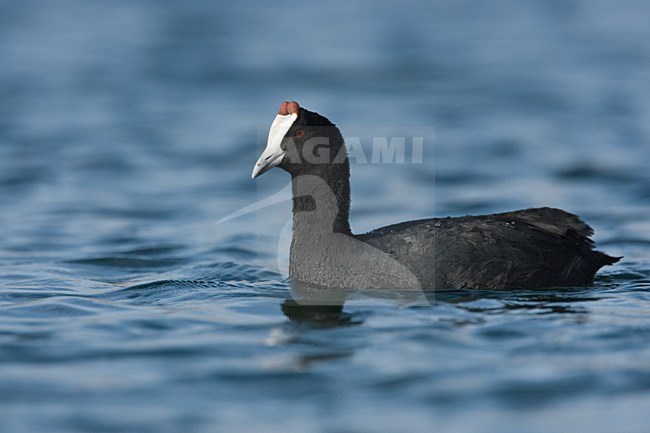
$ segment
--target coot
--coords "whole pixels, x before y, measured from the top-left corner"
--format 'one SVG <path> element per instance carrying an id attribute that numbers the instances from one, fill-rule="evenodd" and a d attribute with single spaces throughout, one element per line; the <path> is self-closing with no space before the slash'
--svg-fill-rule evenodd
<path id="1" fill-rule="evenodd" d="M 447 289 L 529 289 L 559 286 L 581 286 L 591 284 L 598 269 L 617 262 L 621 257 L 612 257 L 593 249 L 592 229 L 577 216 L 562 210 L 544 207 L 496 214 L 455 218 L 436 218 L 405 222 L 380 228 L 364 234 L 352 234 L 349 223 L 350 189 L 350 168 L 343 137 L 337 127 L 325 117 L 301 107 L 294 101 L 282 103 L 270 130 L 267 145 L 255 166 L 252 175 L 253 179 L 274 167 L 280 167 L 292 176 L 293 236 L 290 251 L 289 273 L 292 280 L 325 288 L 442 290 Z"/>

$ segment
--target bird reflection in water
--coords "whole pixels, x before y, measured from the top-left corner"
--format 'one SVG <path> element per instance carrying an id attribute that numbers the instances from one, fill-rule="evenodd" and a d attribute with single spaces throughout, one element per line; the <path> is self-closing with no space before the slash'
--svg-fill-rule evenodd
<path id="1" fill-rule="evenodd" d="M 285 300 L 281 305 L 282 311 L 291 322 L 325 328 L 362 324 L 362 322 L 359 318 L 353 319 L 353 315 L 343 312 L 343 307 L 346 300 L 352 290 L 337 290 L 321 288 L 292 281 L 290 297 Z"/>
<path id="2" fill-rule="evenodd" d="M 362 314 L 343 312 L 345 301 L 354 300 L 357 306 L 362 299 L 369 302 L 387 301 L 396 306 L 410 308 L 429 308 L 441 303 L 454 306 L 461 311 L 479 314 L 488 313 L 492 314 L 520 310 L 528 310 L 540 315 L 551 314 L 583 314 L 587 312 L 583 304 L 587 302 L 598 301 L 601 297 L 584 288 L 566 288 L 517 292 L 482 290 L 410 291 L 392 291 L 340 289 L 336 290 L 316 287 L 298 283 L 291 283 L 291 296 L 282 303 L 281 308 L 283 312 L 291 322 L 321 327 L 331 327 L 363 324 Z M 492 301 L 487 304 L 480 301 Z"/>

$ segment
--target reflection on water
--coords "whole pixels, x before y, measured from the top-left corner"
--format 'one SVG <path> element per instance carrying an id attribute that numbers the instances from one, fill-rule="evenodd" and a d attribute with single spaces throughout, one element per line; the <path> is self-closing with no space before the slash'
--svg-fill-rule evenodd
<path id="1" fill-rule="evenodd" d="M 342 326 L 362 323 L 361 317 L 356 321 L 354 316 L 344 312 L 345 304 L 348 300 L 356 306 L 382 303 L 401 308 L 423 308 L 432 307 L 436 304 L 445 303 L 469 313 L 500 315 L 523 310 L 536 315 L 589 314 L 589 303 L 601 301 L 606 295 L 597 293 L 591 288 L 551 288 L 543 290 L 510 292 L 482 290 L 452 290 L 433 292 L 365 290 L 336 290 L 321 288 L 294 282 L 291 286 L 290 296 L 281 305 L 282 312 L 293 322 L 311 324 L 321 326 Z"/>
<path id="2" fill-rule="evenodd" d="M 343 312 L 343 303 L 336 305 L 307 305 L 301 304 L 291 299 L 287 299 L 281 305 L 282 312 L 286 315 L 289 320 L 295 323 L 326 327 L 343 326 L 361 323 L 352 321 L 352 316 Z"/>

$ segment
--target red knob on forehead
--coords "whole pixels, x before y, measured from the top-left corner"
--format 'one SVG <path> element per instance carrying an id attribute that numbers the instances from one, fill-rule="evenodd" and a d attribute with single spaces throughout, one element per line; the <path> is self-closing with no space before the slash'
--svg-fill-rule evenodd
<path id="1" fill-rule="evenodd" d="M 287 108 L 288 114 L 294 114 L 292 113 L 299 114 L 300 109 L 299 105 L 296 101 L 292 101 L 288 103 Z"/>
<path id="2" fill-rule="evenodd" d="M 294 114 L 299 114 L 299 112 L 300 108 L 298 103 L 294 101 L 289 102 L 287 101 L 283 101 L 279 109 L 278 114 L 282 115 L 286 115 L 296 113 Z"/>

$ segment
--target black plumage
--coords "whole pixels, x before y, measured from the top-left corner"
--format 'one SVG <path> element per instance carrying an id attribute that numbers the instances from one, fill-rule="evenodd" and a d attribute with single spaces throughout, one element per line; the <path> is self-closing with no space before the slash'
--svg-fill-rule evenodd
<path id="1" fill-rule="evenodd" d="M 350 168 L 342 135 L 334 124 L 319 114 L 300 108 L 298 116 L 282 140 L 281 149 L 284 155 L 278 166 L 291 174 L 293 197 L 293 235 L 290 257 L 290 276 L 295 280 L 324 287 L 363 289 L 371 288 L 422 289 L 529 289 L 556 286 L 581 286 L 591 284 L 598 269 L 620 260 L 593 249 L 592 229 L 577 216 L 559 209 L 539 208 L 496 214 L 455 218 L 436 218 L 405 222 L 380 228 L 364 234 L 352 234 L 349 223 L 350 193 Z"/>

